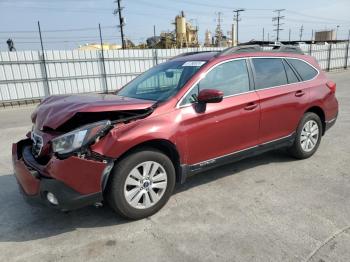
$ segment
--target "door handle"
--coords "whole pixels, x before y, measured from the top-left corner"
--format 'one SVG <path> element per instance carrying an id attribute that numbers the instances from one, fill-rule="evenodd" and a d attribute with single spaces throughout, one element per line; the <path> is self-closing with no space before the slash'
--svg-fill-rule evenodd
<path id="1" fill-rule="evenodd" d="M 296 91 L 295 95 L 296 97 L 300 97 L 304 95 L 306 93 L 302 90 L 297 90 L 299 91 Z"/>
<path id="2" fill-rule="evenodd" d="M 248 103 L 246 107 L 243 109 L 248 110 L 253 110 L 258 107 L 258 103 L 254 102 L 250 102 L 252 103 Z"/>

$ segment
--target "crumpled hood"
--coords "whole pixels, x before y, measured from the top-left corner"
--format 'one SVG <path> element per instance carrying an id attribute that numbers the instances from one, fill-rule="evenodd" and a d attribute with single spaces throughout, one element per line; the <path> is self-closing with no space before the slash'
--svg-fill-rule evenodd
<path id="1" fill-rule="evenodd" d="M 147 100 L 142 100 L 114 95 L 88 94 L 90 95 L 65 95 L 51 96 L 43 100 L 38 106 L 32 114 L 31 118 L 37 129 L 42 130 L 45 128 L 49 128 L 55 130 L 78 113 L 99 112 L 129 111 L 146 109 L 152 106 L 156 102 Z"/>

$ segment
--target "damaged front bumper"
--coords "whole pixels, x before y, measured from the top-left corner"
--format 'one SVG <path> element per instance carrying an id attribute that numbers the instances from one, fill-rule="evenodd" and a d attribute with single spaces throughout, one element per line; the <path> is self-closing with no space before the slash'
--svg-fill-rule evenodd
<path id="1" fill-rule="evenodd" d="M 104 199 L 102 192 L 111 169 L 111 163 L 105 161 L 88 159 L 72 156 L 62 160 L 53 156 L 46 165 L 42 165 L 36 161 L 31 152 L 31 143 L 30 139 L 24 139 L 13 145 L 12 150 L 12 158 L 15 175 L 21 191 L 30 203 L 42 203 L 64 211 L 75 209 L 100 202 Z M 53 194 L 57 201 L 57 204 L 52 204 L 48 199 L 48 193 Z"/>

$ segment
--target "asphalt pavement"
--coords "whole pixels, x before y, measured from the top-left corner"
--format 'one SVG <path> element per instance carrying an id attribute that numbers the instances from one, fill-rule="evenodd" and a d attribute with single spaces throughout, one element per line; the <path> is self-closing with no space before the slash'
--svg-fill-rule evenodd
<path id="1" fill-rule="evenodd" d="M 299 161 L 289 157 L 283 150 L 275 151 L 228 165 L 191 177 L 186 184 L 177 186 L 176 191 L 166 206 L 159 212 L 150 218 L 132 222 L 122 219 L 108 207 L 98 208 L 88 207 L 68 213 L 64 213 L 46 208 L 32 207 L 24 201 L 18 190 L 11 166 L 11 143 L 23 138 L 30 129 L 30 114 L 35 106 L 0 109 L 0 261 L 145 261 L 310 261 L 317 262 L 350 261 L 350 79 L 350 71 L 328 73 L 330 77 L 338 84 L 337 94 L 340 104 L 340 113 L 337 123 L 323 138 L 317 153 L 310 159 Z"/>

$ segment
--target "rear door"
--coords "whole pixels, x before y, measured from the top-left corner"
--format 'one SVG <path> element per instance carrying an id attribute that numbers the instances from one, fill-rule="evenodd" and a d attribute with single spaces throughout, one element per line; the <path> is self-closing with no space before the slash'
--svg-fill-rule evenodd
<path id="1" fill-rule="evenodd" d="M 271 58 L 260 57 L 251 59 L 255 78 L 255 88 L 259 97 L 261 112 L 259 139 L 260 144 L 268 142 L 289 136 L 295 131 L 300 120 L 303 114 L 308 101 L 308 94 L 307 85 L 300 83 L 299 77 L 286 61 L 281 58 Z"/>
<path id="2" fill-rule="evenodd" d="M 238 59 L 222 63 L 211 68 L 204 78 L 197 83 L 184 97 L 180 103 L 179 110 L 181 110 L 181 130 L 186 137 L 188 149 L 187 160 L 187 164 L 196 164 L 204 161 L 211 160 L 210 163 L 216 163 L 212 159 L 254 146 L 258 143 L 259 122 L 260 112 L 257 93 L 251 87 L 247 64 L 245 59 Z M 195 97 L 201 89 L 217 89 L 223 91 L 224 95 L 223 101 L 219 103 L 207 103 L 205 111 L 201 112 L 196 109 Z"/>

